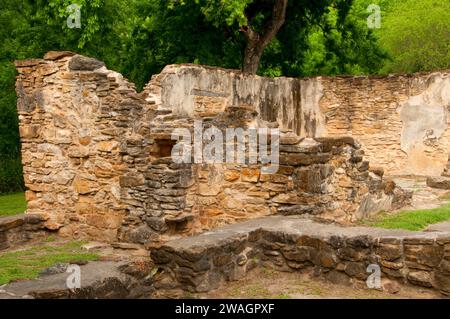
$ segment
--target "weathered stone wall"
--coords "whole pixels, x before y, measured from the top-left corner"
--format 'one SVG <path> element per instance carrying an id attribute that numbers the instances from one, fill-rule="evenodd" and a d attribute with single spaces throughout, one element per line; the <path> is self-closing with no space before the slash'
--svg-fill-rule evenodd
<path id="1" fill-rule="evenodd" d="M 124 80 L 122 76 L 105 68 L 103 62 L 65 52 L 50 52 L 42 59 L 19 61 L 15 64 L 19 73 L 16 84 L 25 184 L 27 188 L 28 213 L 37 213 L 45 218 L 45 228 L 52 230 L 59 230 L 61 234 L 74 237 L 90 237 L 108 241 L 114 241 L 128 209 L 125 195 L 130 187 L 140 183 L 142 173 L 137 173 L 143 157 L 148 157 L 144 144 L 136 152 L 128 145 L 133 144 L 136 131 L 143 128 L 136 126 L 136 119 L 145 117 L 143 110 L 148 104 L 135 93 L 133 85 Z M 137 143 L 145 144 L 140 139 Z"/>
<path id="2" fill-rule="evenodd" d="M 333 136 L 351 136 L 360 141 L 372 165 L 385 167 L 387 174 L 407 174 L 440 175 L 446 165 L 450 147 L 450 131 L 447 126 L 450 121 L 450 76 L 447 72 L 379 77 L 321 77 L 305 79 L 283 78 L 266 78 L 248 75 L 235 71 L 189 65 L 169 66 L 162 72 L 162 105 L 173 107 L 175 112 L 187 116 L 214 116 L 229 106 L 253 105 L 265 121 L 278 121 L 280 127 L 291 129 L 300 136 L 314 137 Z"/>
<path id="3" fill-rule="evenodd" d="M 194 292 L 205 292 L 217 288 L 225 281 L 239 280 L 255 267 L 264 266 L 287 272 L 312 270 L 316 276 L 320 276 L 338 284 L 367 286 L 365 282 L 371 273 L 366 270 L 369 265 L 379 265 L 382 283 L 388 279 L 419 286 L 436 289 L 446 296 L 450 295 L 450 238 L 448 233 L 419 233 L 397 230 L 388 230 L 358 227 L 341 227 L 334 225 L 327 225 L 296 217 L 278 217 L 273 216 L 250 221 L 236 225 L 230 225 L 205 234 L 170 242 L 152 252 L 152 258 L 159 270 L 154 279 L 154 286 L 161 295 L 172 294 L 178 289 Z"/>
<path id="4" fill-rule="evenodd" d="M 102 62 L 68 52 L 50 52 L 42 59 L 16 62 L 19 73 L 17 80 L 18 106 L 28 213 L 36 213 L 44 218 L 46 228 L 66 236 L 94 238 L 98 240 L 128 242 L 152 246 L 173 237 L 195 233 L 225 224 L 272 214 L 298 215 L 307 214 L 334 221 L 347 222 L 363 218 L 374 212 L 402 207 L 407 204 L 410 196 L 382 177 L 382 169 L 370 169 L 363 152 L 353 138 L 332 137 L 324 138 L 303 138 L 318 132 L 322 125 L 316 118 L 317 95 L 322 91 L 320 80 L 269 79 L 245 75 L 238 72 L 194 66 L 170 66 L 153 78 L 142 93 L 137 94 L 133 86 L 117 73 L 106 69 Z M 261 175 L 261 161 L 255 165 L 201 164 L 174 164 L 170 157 L 174 141 L 170 138 L 175 127 L 193 130 L 194 119 L 223 128 L 231 126 L 242 129 L 281 126 L 280 171 L 271 175 Z M 290 132 L 290 127 L 299 132 L 300 136 Z"/>
<path id="5" fill-rule="evenodd" d="M 261 161 L 254 165 L 242 164 L 175 164 L 164 150 L 175 128 L 188 128 L 193 137 L 194 120 L 203 120 L 204 129 L 213 125 L 222 130 L 229 127 L 238 127 L 246 130 L 253 127 L 269 127 L 275 123 L 261 120 L 255 105 L 242 103 L 237 107 L 215 101 L 217 94 L 213 88 L 202 87 L 202 83 L 214 83 L 220 87 L 220 77 L 191 83 L 188 91 L 199 95 L 182 98 L 186 83 L 180 83 L 177 72 L 181 70 L 193 71 L 182 66 L 166 68 L 161 74 L 154 77 L 143 94 L 156 103 L 156 116 L 151 122 L 150 136 L 154 141 L 150 154 L 150 161 L 146 174 L 147 196 L 144 213 L 126 219 L 131 221 L 122 229 L 123 240 L 153 246 L 174 236 L 193 234 L 223 225 L 272 214 L 297 215 L 306 214 L 333 221 L 348 222 L 368 217 L 372 213 L 401 207 L 408 203 L 410 195 L 397 188 L 391 181 L 382 179 L 383 171 L 369 172 L 369 163 L 363 158 L 364 152 L 353 138 L 327 138 L 305 139 L 283 128 L 280 140 L 280 167 L 276 174 L 261 174 Z M 203 72 L 201 67 L 197 72 Z"/>
<path id="6" fill-rule="evenodd" d="M 393 76 L 381 78 L 360 77 L 356 78 L 322 78 L 323 96 L 320 102 L 320 106 L 326 119 L 326 126 L 325 135 L 344 134 L 352 136 L 360 141 L 368 157 L 373 165 L 382 166 L 390 174 L 441 175 L 446 165 L 450 148 L 450 130 L 448 125 L 450 121 L 450 74 L 442 73 L 420 74 L 408 76 Z"/>
<path id="7" fill-rule="evenodd" d="M 409 195 L 395 186 L 391 181 L 369 171 L 369 163 L 363 160 L 363 153 L 351 138 L 315 140 L 310 138 L 299 141 L 281 138 L 280 166 L 276 174 L 262 174 L 260 165 L 204 165 L 197 168 L 197 184 L 193 209 L 196 210 L 197 224 L 194 228 L 204 230 L 253 218 L 277 214 L 286 215 L 308 215 L 331 221 L 346 223 L 369 217 L 371 214 L 404 206 L 408 201 Z"/>

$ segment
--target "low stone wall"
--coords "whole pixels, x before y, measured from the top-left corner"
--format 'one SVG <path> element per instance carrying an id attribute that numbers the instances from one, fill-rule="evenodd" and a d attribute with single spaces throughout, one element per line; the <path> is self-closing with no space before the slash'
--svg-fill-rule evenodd
<path id="1" fill-rule="evenodd" d="M 159 270 L 154 279 L 154 288 L 161 294 L 179 289 L 195 292 L 205 292 L 219 287 L 223 281 L 231 281 L 240 279 L 253 268 L 264 265 L 282 271 L 298 271 L 313 269 L 315 274 L 338 284 L 356 284 L 366 280 L 371 273 L 366 270 L 370 264 L 378 265 L 381 270 L 381 279 L 387 278 L 414 285 L 435 289 L 448 296 L 450 295 L 450 233 L 424 233 L 356 227 L 344 227 L 320 224 L 296 217 L 267 217 L 235 225 L 227 226 L 209 233 L 166 243 L 159 249 L 152 251 L 152 258 Z"/>
<path id="2" fill-rule="evenodd" d="M 45 235 L 43 224 L 43 219 L 38 215 L 23 215 L 7 217 L 0 218 L 0 251 L 14 246 L 20 244 L 27 242 L 32 239 Z"/>

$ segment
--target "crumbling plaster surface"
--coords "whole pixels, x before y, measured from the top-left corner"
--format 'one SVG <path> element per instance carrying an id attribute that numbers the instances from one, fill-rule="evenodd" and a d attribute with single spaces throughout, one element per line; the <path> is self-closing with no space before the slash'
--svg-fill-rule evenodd
<path id="1" fill-rule="evenodd" d="M 436 164 L 437 165 L 429 165 L 428 149 L 433 147 L 437 148 L 442 147 L 449 150 L 449 139 L 444 137 L 444 133 L 448 130 L 448 107 L 450 107 L 450 75 L 434 74 L 426 81 L 429 83 L 424 91 L 418 95 L 412 96 L 404 103 L 400 106 L 400 116 L 403 123 L 403 127 L 401 137 L 401 149 L 408 154 L 408 169 L 407 173 L 421 172 L 425 175 L 440 175 L 442 172 L 441 165 L 445 166 L 447 162 L 447 157 L 444 151 Z"/>
<path id="2" fill-rule="evenodd" d="M 242 73 L 238 71 L 191 65 L 167 66 L 162 73 L 164 77 L 162 88 L 162 105 L 181 115 L 196 117 L 215 116 L 231 106 L 249 106 L 255 109 L 263 120 L 277 123 L 282 130 L 289 129 L 301 136 L 308 137 L 338 136 L 351 135 L 360 141 L 372 166 L 383 166 L 387 174 L 396 175 L 418 174 L 423 175 L 441 175 L 446 165 L 449 153 L 450 130 L 448 128 L 449 119 L 448 110 L 450 103 L 449 75 L 445 71 L 425 74 L 395 75 L 384 77 L 351 76 L 333 77 L 322 77 L 299 79 L 282 77 L 278 78 L 266 78 Z"/>

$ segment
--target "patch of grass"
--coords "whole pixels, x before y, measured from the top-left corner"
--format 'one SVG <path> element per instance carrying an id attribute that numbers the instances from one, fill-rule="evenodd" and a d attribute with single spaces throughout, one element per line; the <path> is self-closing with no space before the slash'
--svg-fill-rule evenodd
<path id="1" fill-rule="evenodd" d="M 259 284 L 248 284 L 248 285 L 236 287 L 232 290 L 232 294 L 234 298 L 244 297 L 247 298 L 266 298 L 270 295 L 270 291 L 265 287 Z"/>
<path id="2" fill-rule="evenodd" d="M 47 237 L 43 239 L 43 242 L 47 243 L 51 243 L 56 241 L 57 238 L 53 235 L 51 235 L 47 236 Z"/>
<path id="3" fill-rule="evenodd" d="M 450 219 L 450 204 L 437 208 L 424 210 L 406 211 L 400 212 L 394 215 L 379 215 L 374 219 L 365 221 L 364 224 L 370 226 L 391 229 L 404 229 L 414 231 L 422 230 L 429 225 L 445 221 Z"/>
<path id="4" fill-rule="evenodd" d="M 261 270 L 266 278 L 268 278 L 272 277 L 277 274 L 277 271 L 273 269 L 269 268 L 265 266 L 264 265 L 261 269 Z"/>
<path id="5" fill-rule="evenodd" d="M 291 296 L 287 294 L 281 294 L 273 296 L 272 300 L 273 299 L 291 299 Z"/>
<path id="6" fill-rule="evenodd" d="M 30 247 L 23 250 L 12 252 L 8 252 L 0 254 L 0 285 L 7 283 L 14 280 L 23 279 L 33 279 L 37 277 L 41 271 L 57 263 L 66 263 L 80 261 L 90 261 L 98 259 L 98 255 L 94 253 L 89 253 L 82 250 L 82 246 L 86 242 L 76 241 L 58 245 L 48 245 L 44 244 Z"/>
<path id="7" fill-rule="evenodd" d="M 25 196 L 23 192 L 19 193 L 5 195 L 1 195 L 0 198 L 0 217 L 16 215 L 24 213 L 27 207 L 27 204 L 25 200 Z"/>

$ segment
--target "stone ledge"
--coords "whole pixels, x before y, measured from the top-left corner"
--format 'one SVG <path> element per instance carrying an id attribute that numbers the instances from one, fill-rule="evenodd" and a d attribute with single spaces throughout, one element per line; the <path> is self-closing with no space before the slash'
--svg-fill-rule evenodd
<path id="1" fill-rule="evenodd" d="M 415 232 L 362 227 L 344 227 L 331 224 L 322 224 L 298 217 L 285 217 L 275 216 L 257 219 L 242 223 L 228 226 L 200 235 L 169 242 L 152 252 L 152 258 L 159 270 L 154 279 L 155 290 L 163 292 L 178 289 L 194 292 L 205 292 L 219 287 L 221 282 L 236 280 L 245 276 L 246 272 L 258 266 L 265 265 L 281 271 L 292 271 L 313 268 L 315 272 L 332 281 L 338 278 L 338 283 L 356 284 L 367 279 L 370 274 L 366 272 L 368 264 L 379 264 L 383 276 L 414 285 L 432 287 L 445 295 L 450 295 L 450 269 L 448 269 L 447 252 L 450 248 L 450 232 Z"/>
<path id="2" fill-rule="evenodd" d="M 450 177 L 443 176 L 439 176 L 437 177 L 428 177 L 426 182 L 429 187 L 435 188 L 439 189 L 450 190 Z"/>
<path id="3" fill-rule="evenodd" d="M 35 280 L 22 281 L 0 286 L 0 299 L 84 299 L 88 298 L 92 299 L 96 298 L 105 299 L 130 298 L 137 298 L 151 295 L 152 289 L 150 285 L 146 285 L 145 277 L 148 271 L 139 270 L 133 263 L 121 262 L 97 262 L 91 262 L 86 265 L 80 267 L 81 277 L 81 287 L 76 289 L 68 289 L 66 281 L 70 273 L 64 273 L 42 276 Z"/>
<path id="4" fill-rule="evenodd" d="M 22 214 L 20 215 L 12 216 L 0 218 L 0 251 L 11 247 L 17 244 L 20 244 L 26 242 L 31 239 L 40 236 L 45 232 L 43 226 L 44 221 L 41 215 L 28 214 Z"/>

